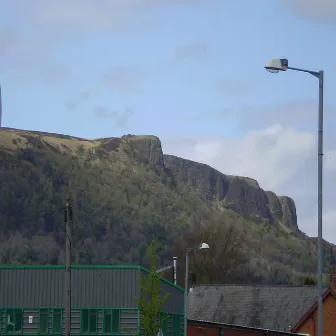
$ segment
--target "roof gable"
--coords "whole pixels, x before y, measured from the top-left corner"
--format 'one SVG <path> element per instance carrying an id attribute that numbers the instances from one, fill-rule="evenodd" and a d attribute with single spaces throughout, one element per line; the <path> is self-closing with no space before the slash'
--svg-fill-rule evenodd
<path id="1" fill-rule="evenodd" d="M 229 285 L 204 285 L 195 287 L 188 295 L 188 318 L 197 320 L 198 319 L 221 323 L 225 323 L 230 324 L 283 331 L 290 331 L 297 322 L 315 302 L 317 295 L 317 288 L 314 286 L 283 286 Z"/>
<path id="2" fill-rule="evenodd" d="M 318 303 L 316 299 L 314 303 L 311 307 L 310 307 L 308 311 L 306 312 L 292 329 L 292 333 L 293 331 L 295 333 L 304 322 L 314 313 L 318 306 Z M 329 287 L 324 293 L 322 297 L 322 301 L 323 301 L 328 297 L 331 295 L 332 296 L 336 299 L 336 295 L 335 291 L 331 288 Z"/>

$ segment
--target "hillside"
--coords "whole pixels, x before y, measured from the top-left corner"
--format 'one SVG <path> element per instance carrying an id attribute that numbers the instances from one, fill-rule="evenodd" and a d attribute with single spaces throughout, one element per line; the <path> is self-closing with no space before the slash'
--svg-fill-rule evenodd
<path id="1" fill-rule="evenodd" d="M 154 136 L 125 136 L 121 138 L 110 138 L 91 140 L 62 135 L 2 128 L 0 134 L 0 263 L 62 263 L 64 259 L 64 240 L 63 209 L 65 200 L 69 197 L 74 201 L 74 230 L 72 242 L 75 263 L 146 263 L 145 253 L 148 242 L 153 234 L 157 236 L 161 244 L 159 255 L 161 266 L 171 262 L 172 248 L 184 232 L 202 219 L 212 222 L 219 226 L 231 225 L 242 228 L 241 234 L 244 238 L 244 244 L 238 248 L 244 257 L 244 267 L 249 269 L 249 278 L 256 282 L 278 282 L 283 283 L 296 282 L 316 271 L 316 242 L 299 232 L 294 201 L 286 196 L 279 197 L 269 191 L 262 190 L 256 181 L 250 178 L 224 175 L 209 166 L 168 155 L 163 155 L 160 140 Z M 328 268 L 328 259 L 326 254 L 326 271 Z M 326 242 L 326 251 L 330 248 Z"/>

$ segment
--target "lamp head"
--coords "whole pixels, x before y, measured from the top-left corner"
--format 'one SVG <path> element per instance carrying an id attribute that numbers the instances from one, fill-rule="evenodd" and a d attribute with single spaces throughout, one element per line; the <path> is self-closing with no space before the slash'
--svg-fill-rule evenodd
<path id="1" fill-rule="evenodd" d="M 206 243 L 202 243 L 199 248 L 200 249 L 209 249 L 210 248 L 208 244 Z"/>
<path id="2" fill-rule="evenodd" d="M 286 59 L 272 59 L 266 63 L 265 68 L 268 71 L 272 73 L 277 73 L 281 71 L 286 71 L 288 68 L 288 60 Z"/>

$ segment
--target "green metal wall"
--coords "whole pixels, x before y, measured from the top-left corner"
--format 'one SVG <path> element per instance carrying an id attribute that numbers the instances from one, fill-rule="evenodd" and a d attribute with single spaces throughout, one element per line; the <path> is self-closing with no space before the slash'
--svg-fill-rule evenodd
<path id="1" fill-rule="evenodd" d="M 127 266 L 123 267 L 111 266 L 81 266 L 73 265 L 71 273 L 71 293 L 72 305 L 76 307 L 104 307 L 137 308 L 137 303 L 136 298 L 138 294 L 138 290 L 139 268 L 135 266 Z M 64 307 L 65 301 L 65 266 L 24 266 L 0 267 L 0 306 L 5 307 Z"/>
<path id="2" fill-rule="evenodd" d="M 128 335 L 137 336 L 141 334 L 137 297 L 139 297 L 139 277 L 147 274 L 147 270 L 139 266 L 91 266 L 73 265 L 72 270 L 72 313 L 71 330 L 74 335 Z M 65 288 L 65 266 L 31 266 L 19 265 L 17 266 L 0 266 L 0 335 L 62 335 L 55 328 L 56 323 L 53 323 L 53 314 L 59 311 L 62 316 L 60 324 L 64 334 L 65 323 L 64 318 Z M 183 304 L 184 290 L 168 281 L 162 280 L 161 285 L 164 293 L 169 293 L 169 297 L 163 308 L 168 317 L 162 328 L 163 336 L 178 336 L 183 335 Z M 110 333 L 104 333 L 104 310 L 119 310 L 119 318 L 120 324 L 118 330 Z M 96 324 L 96 328 L 91 332 L 85 332 L 83 326 L 84 315 L 83 310 L 94 309 L 97 314 Z M 9 334 L 8 323 L 12 323 L 14 318 L 15 324 L 20 326 Z M 47 334 L 41 330 L 41 325 L 47 323 Z"/>
<path id="3" fill-rule="evenodd" d="M 39 309 L 31 308 L 0 308 L 0 335 L 60 335 L 64 334 L 65 321 L 64 316 L 64 310 L 59 308 L 43 308 Z M 138 309 L 113 309 L 113 311 L 118 312 L 119 317 L 118 322 L 112 319 L 113 328 L 106 329 L 106 323 L 104 320 L 106 316 L 105 312 L 111 310 L 104 308 L 91 308 L 91 310 L 96 312 L 96 319 L 90 321 L 91 329 L 87 330 L 86 325 L 87 320 L 83 318 L 83 309 L 73 309 L 71 316 L 71 334 L 76 335 L 103 335 L 126 336 L 124 335 L 141 336 L 141 331 L 140 314 Z M 162 313 L 162 318 L 161 329 L 164 336 L 183 336 L 183 315 L 166 313 Z M 11 317 L 9 320 L 8 317 L 13 310 L 22 314 L 22 318 L 16 320 Z M 60 312 L 60 324 L 58 324 L 54 314 Z M 11 328 L 11 322 L 14 325 Z"/>
<path id="4" fill-rule="evenodd" d="M 125 308 L 137 308 L 137 297 L 139 297 L 139 280 L 140 276 L 146 276 L 147 271 L 144 267 L 128 265 L 126 266 L 102 265 L 73 265 L 71 272 L 71 302 L 74 307 L 97 307 L 108 308 L 112 307 Z M 54 266 L 16 265 L 18 266 L 0 266 L 0 306 L 5 307 L 64 307 L 65 301 L 65 267 L 60 265 Z M 183 314 L 183 306 L 184 290 L 170 282 L 163 279 L 160 283 L 164 293 L 169 293 L 168 299 L 163 306 L 163 310 L 172 313 L 179 314 Z"/>

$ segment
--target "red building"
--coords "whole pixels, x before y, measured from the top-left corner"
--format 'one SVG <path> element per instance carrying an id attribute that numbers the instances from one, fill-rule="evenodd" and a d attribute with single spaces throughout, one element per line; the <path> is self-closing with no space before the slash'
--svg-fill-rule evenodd
<path id="1" fill-rule="evenodd" d="M 317 300 L 318 292 L 316 286 L 272 286 L 250 285 L 202 285 L 193 287 L 188 296 L 188 330 L 190 336 L 207 336 L 248 335 L 304 335 L 317 336 Z M 329 287 L 325 289 L 323 297 L 323 336 L 336 336 L 336 267 L 332 267 L 330 273 L 330 280 Z"/>
<path id="2" fill-rule="evenodd" d="M 336 336 L 336 267 L 331 268 L 330 281 L 330 285 L 328 289 L 324 292 L 323 299 L 323 336 Z M 317 323 L 318 319 L 317 308 L 317 302 L 315 302 L 305 314 L 301 318 L 296 325 L 292 329 L 293 332 L 310 334 L 312 336 L 317 336 Z"/>
<path id="3" fill-rule="evenodd" d="M 208 321 L 222 324 L 248 327 L 265 330 L 273 330 L 292 333 L 292 329 L 313 305 L 316 300 L 318 293 L 316 286 L 285 286 L 273 285 L 269 286 L 261 285 L 200 285 L 193 288 L 188 295 L 188 318 L 194 320 Z"/>
<path id="4" fill-rule="evenodd" d="M 187 330 L 188 336 L 295 336 L 299 335 L 289 332 L 285 332 L 268 330 L 259 328 L 247 327 L 225 324 L 216 323 L 191 320 L 188 320 L 188 328 Z"/>

